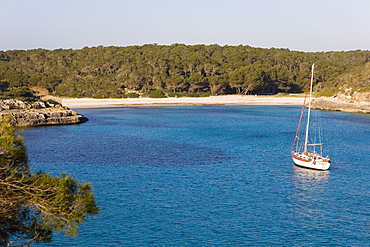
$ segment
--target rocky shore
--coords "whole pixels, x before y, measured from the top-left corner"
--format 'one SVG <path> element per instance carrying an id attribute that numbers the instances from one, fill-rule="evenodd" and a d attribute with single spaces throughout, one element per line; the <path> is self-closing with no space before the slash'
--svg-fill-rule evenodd
<path id="1" fill-rule="evenodd" d="M 56 102 L 26 102 L 18 100 L 11 99 L 7 100 L 0 100 L 0 119 L 4 119 L 9 118 L 11 123 L 16 126 L 31 126 L 54 125 L 58 125 L 73 124 L 82 123 L 88 121 L 87 118 L 68 108 L 64 107 L 60 104 Z"/>
<path id="2" fill-rule="evenodd" d="M 339 94 L 333 97 L 322 97 L 314 99 L 312 103 L 312 108 L 315 109 L 323 110 L 340 111 L 358 113 L 370 113 L 370 93 L 354 93 L 351 95 Z"/>

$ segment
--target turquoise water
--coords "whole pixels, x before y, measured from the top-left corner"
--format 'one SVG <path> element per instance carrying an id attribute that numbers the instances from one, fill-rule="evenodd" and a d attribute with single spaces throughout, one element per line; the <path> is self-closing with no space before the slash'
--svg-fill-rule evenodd
<path id="1" fill-rule="evenodd" d="M 325 155 L 331 155 L 333 165 L 329 171 L 317 171 L 300 168 L 292 164 L 290 150 L 300 112 L 300 106 L 180 106 L 176 107 L 148 107 L 92 109 L 77 109 L 78 112 L 88 117 L 90 121 L 80 125 L 31 128 L 25 129 L 24 136 L 32 168 L 36 171 L 41 169 L 54 175 L 67 172 L 83 181 L 92 182 L 102 215 L 89 218 L 81 228 L 77 239 L 55 234 L 53 244 L 41 244 L 37 246 L 264 246 L 268 245 L 295 246 L 338 246 L 349 245 L 362 246 L 370 244 L 370 130 L 370 115 L 315 111 L 321 116 L 325 135 Z"/>

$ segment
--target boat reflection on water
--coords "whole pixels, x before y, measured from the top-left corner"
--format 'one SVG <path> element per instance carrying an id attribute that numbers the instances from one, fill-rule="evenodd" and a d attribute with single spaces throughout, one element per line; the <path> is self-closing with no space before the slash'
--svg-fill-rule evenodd
<path id="1" fill-rule="evenodd" d="M 304 168 L 297 166 L 292 166 L 292 174 L 294 182 L 296 187 L 300 187 L 302 189 L 307 189 L 311 190 L 314 189 L 321 184 L 325 184 L 328 182 L 330 175 L 330 170 L 321 171 L 319 170 L 310 169 Z"/>
<path id="2" fill-rule="evenodd" d="M 303 168 L 293 165 L 292 168 L 292 177 L 294 188 L 295 205 L 293 207 L 295 212 L 300 215 L 304 217 L 310 217 L 315 218 L 325 215 L 325 205 L 328 193 L 327 194 L 327 189 L 329 181 L 330 175 L 330 170 L 323 171 L 315 170 L 311 169 Z"/>

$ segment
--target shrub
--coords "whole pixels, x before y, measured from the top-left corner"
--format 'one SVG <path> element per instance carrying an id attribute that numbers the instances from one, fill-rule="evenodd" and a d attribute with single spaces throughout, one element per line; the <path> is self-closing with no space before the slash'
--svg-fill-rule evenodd
<path id="1" fill-rule="evenodd" d="M 148 96 L 151 98 L 166 98 L 166 96 L 163 91 L 159 90 L 154 90 L 150 92 Z"/>
<path id="2" fill-rule="evenodd" d="M 139 98 L 140 95 L 136 93 L 128 93 L 124 95 L 126 96 L 124 97 L 131 98 Z"/>

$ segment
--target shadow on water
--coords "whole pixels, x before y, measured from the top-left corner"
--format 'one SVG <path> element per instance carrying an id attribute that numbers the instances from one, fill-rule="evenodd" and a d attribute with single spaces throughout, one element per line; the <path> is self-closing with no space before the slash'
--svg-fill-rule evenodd
<path id="1" fill-rule="evenodd" d="M 83 164 L 89 163 L 94 164 L 138 165 L 171 166 L 203 165 L 217 163 L 230 159 L 230 156 L 217 149 L 193 145 L 161 140 L 154 140 L 130 136 L 90 134 L 83 137 L 74 139 L 74 145 L 65 145 L 62 140 L 55 145 L 41 146 L 39 151 L 33 150 L 33 154 L 41 156 L 45 153 L 55 153 L 55 155 L 50 155 L 47 162 L 54 163 Z"/>
<path id="2" fill-rule="evenodd" d="M 252 138 L 262 138 L 269 137 L 269 135 L 248 135 L 245 137 Z"/>

